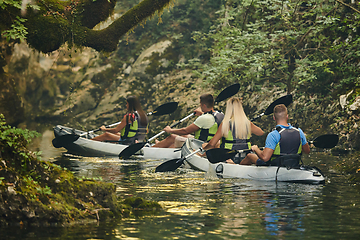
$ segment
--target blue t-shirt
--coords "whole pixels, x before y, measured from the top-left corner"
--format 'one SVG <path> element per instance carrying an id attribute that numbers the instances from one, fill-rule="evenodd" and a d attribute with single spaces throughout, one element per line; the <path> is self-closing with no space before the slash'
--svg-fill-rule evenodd
<path id="1" fill-rule="evenodd" d="M 266 141 L 265 144 L 265 148 L 269 148 L 273 150 L 275 150 L 276 145 L 279 143 L 281 137 L 279 132 L 275 129 L 267 135 Z M 307 142 L 306 138 L 303 132 L 299 127 L 298 129 L 299 131 L 302 144 L 303 145 L 305 145 Z M 287 125 L 289 126 L 279 125 L 275 126 L 278 127 L 282 127 L 280 128 L 290 129 L 295 128 L 289 124 Z"/>

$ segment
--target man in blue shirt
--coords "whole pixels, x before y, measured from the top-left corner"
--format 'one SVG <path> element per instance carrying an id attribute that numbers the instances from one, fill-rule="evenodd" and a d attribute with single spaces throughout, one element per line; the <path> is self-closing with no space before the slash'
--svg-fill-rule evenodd
<path id="1" fill-rule="evenodd" d="M 274 113 L 273 117 L 276 122 L 276 129 L 269 133 L 267 137 L 264 150 L 260 150 L 257 145 L 253 145 L 251 148 L 255 154 L 248 154 L 247 157 L 242 160 L 240 164 L 245 165 L 249 165 L 254 164 L 262 166 L 273 165 L 277 164 L 271 164 L 278 156 L 288 154 L 300 154 L 303 152 L 307 154 L 310 153 L 310 148 L 305 136 L 303 132 L 300 128 L 296 128 L 287 123 L 288 119 L 288 114 L 286 106 L 283 103 L 274 107 Z"/>

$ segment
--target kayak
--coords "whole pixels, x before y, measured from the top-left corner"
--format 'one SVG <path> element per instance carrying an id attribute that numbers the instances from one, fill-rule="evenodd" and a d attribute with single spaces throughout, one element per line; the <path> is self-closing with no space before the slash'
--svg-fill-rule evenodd
<path id="1" fill-rule="evenodd" d="M 295 183 L 321 184 L 325 183 L 325 177 L 318 168 L 309 166 L 300 166 L 297 168 L 293 168 L 273 166 L 266 166 L 246 165 L 232 164 L 223 162 L 217 163 L 210 163 L 207 158 L 194 154 L 184 161 L 193 169 L 205 172 L 214 172 L 219 178 L 238 178 L 262 181 L 294 182 Z M 181 150 L 183 156 L 187 156 L 200 148 L 203 142 L 196 139 L 187 139 Z"/>
<path id="2" fill-rule="evenodd" d="M 55 139 L 63 139 L 61 143 L 62 147 L 66 149 L 68 154 L 83 156 L 88 157 L 102 157 L 106 156 L 113 157 L 115 156 L 118 157 L 120 152 L 125 149 L 129 145 L 122 144 L 115 142 L 103 142 L 91 140 L 92 138 L 98 135 L 92 133 L 84 135 L 87 132 L 60 125 L 54 126 L 54 131 Z M 158 148 L 152 147 L 149 145 L 144 147 L 134 155 L 145 159 L 162 159 L 166 160 L 168 159 L 179 158 L 181 155 L 181 150 L 176 148 Z M 77 137 L 75 141 L 67 140 L 65 136 L 73 136 L 75 135 L 82 135 L 81 137 Z"/>

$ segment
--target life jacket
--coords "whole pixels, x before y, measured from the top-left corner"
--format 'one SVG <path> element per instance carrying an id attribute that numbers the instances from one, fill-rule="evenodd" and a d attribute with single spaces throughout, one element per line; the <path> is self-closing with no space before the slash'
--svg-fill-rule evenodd
<path id="1" fill-rule="evenodd" d="M 131 117 L 135 120 L 131 123 L 128 123 L 121 131 L 121 141 L 125 141 L 128 143 L 132 143 L 136 141 L 134 140 L 142 141 L 144 140 L 147 132 L 147 126 L 142 126 L 140 121 L 140 117 L 137 111 L 133 112 L 135 113 L 130 113 L 128 114 L 133 116 Z"/>
<path id="2" fill-rule="evenodd" d="M 221 140 L 220 148 L 223 148 L 231 150 L 240 150 L 251 149 L 250 136 L 246 139 L 239 139 L 232 137 L 235 136 L 235 127 L 233 127 L 230 123 L 230 129 L 227 137 L 222 137 Z"/>
<path id="3" fill-rule="evenodd" d="M 269 159 L 272 161 L 276 159 L 281 156 L 293 154 L 301 155 L 302 150 L 302 146 L 300 133 L 299 129 L 298 129 L 294 127 L 290 129 L 278 126 L 276 129 L 279 132 L 280 136 L 280 140 L 277 144 L 275 148 L 272 157 Z"/>
<path id="4" fill-rule="evenodd" d="M 195 134 L 194 138 L 197 139 L 201 140 L 205 142 L 210 141 L 214 136 L 217 131 L 218 127 L 221 123 L 224 117 L 224 114 L 220 112 L 211 110 L 211 111 L 204 113 L 205 114 L 212 114 L 215 119 L 215 123 L 209 129 L 205 129 L 201 128 L 196 131 Z"/>

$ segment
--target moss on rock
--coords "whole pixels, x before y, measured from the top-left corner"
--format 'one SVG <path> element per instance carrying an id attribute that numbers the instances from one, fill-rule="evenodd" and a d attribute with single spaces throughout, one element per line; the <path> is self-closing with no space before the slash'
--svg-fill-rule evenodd
<path id="1" fill-rule="evenodd" d="M 342 162 L 338 163 L 335 167 L 336 170 L 345 174 L 348 176 L 349 181 L 356 183 L 360 183 L 360 152 L 355 152 L 355 153 L 347 155 L 346 156 Z"/>
<path id="2" fill-rule="evenodd" d="M 74 176 L 70 171 L 52 163 L 46 162 L 40 160 L 37 153 L 30 152 L 26 149 L 30 136 L 35 134 L 25 130 L 13 128 L 6 126 L 2 116 L 0 115 L 0 207 L 0 225 L 17 224 L 36 225 L 65 224 L 85 220 L 101 221 L 114 218 L 120 218 L 124 216 L 136 215 L 140 215 L 157 212 L 161 209 L 160 204 L 139 198 L 126 200 L 121 203 L 117 198 L 114 184 L 95 181 L 91 179 L 80 179 Z"/>

